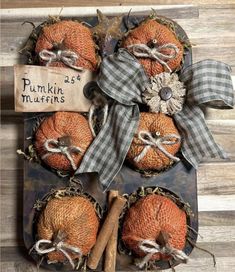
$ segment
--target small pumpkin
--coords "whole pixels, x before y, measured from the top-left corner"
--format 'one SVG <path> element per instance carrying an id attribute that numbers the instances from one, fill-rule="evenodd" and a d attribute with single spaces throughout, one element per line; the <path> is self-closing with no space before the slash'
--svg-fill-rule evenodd
<path id="1" fill-rule="evenodd" d="M 154 194 L 150 194 L 142 198 L 132 205 L 125 216 L 122 231 L 122 239 L 125 245 L 140 257 L 144 257 L 147 253 L 141 249 L 141 244 L 144 241 L 151 241 L 165 247 L 164 243 L 167 243 L 170 248 L 183 251 L 186 241 L 187 228 L 186 213 L 182 210 L 170 199 L 164 196 Z M 162 254 L 161 252 L 152 253 L 150 260 L 163 260 L 172 258 L 167 254 Z M 168 241 L 164 241 L 161 236 L 163 232 Z"/>
<path id="2" fill-rule="evenodd" d="M 58 50 L 67 50 L 72 52 L 77 55 L 77 59 L 73 65 L 94 71 L 97 69 L 98 63 L 98 59 L 96 53 L 96 46 L 94 42 L 92 37 L 92 33 L 90 29 L 84 25 L 78 22 L 69 20 L 63 20 L 50 25 L 44 26 L 36 44 L 35 51 L 39 56 L 41 51 L 42 53 L 44 49 L 53 52 L 58 52 Z M 58 60 L 58 61 L 47 62 L 48 66 L 63 67 L 67 67 L 64 63 Z M 46 63 L 41 59 L 42 64 Z"/>
<path id="3" fill-rule="evenodd" d="M 166 26 L 159 23 L 153 19 L 149 19 L 140 24 L 139 26 L 129 32 L 129 33 L 123 42 L 123 47 L 133 53 L 132 46 L 134 45 L 138 45 L 142 44 L 150 50 L 155 47 L 159 47 L 159 53 L 166 55 L 166 57 L 161 58 L 167 65 L 172 70 L 169 72 L 172 72 L 179 68 L 181 64 L 183 56 L 183 46 L 174 33 Z M 149 77 L 154 76 L 161 73 L 165 71 L 169 73 L 165 66 L 151 56 L 147 57 L 138 57 L 138 53 L 136 56 L 139 61 L 143 66 L 146 72 Z M 172 44 L 175 48 L 175 53 L 172 47 L 163 47 L 168 44 Z M 171 55 L 171 58 L 167 58 Z"/>
<path id="4" fill-rule="evenodd" d="M 127 155 L 127 160 L 134 166 L 138 169 L 143 170 L 163 170 L 173 163 L 173 160 L 178 161 L 179 159 L 173 156 L 178 152 L 180 148 L 180 136 L 178 131 L 174 123 L 172 118 L 162 113 L 155 113 L 141 112 L 140 117 L 139 126 L 133 140 Z"/>
<path id="5" fill-rule="evenodd" d="M 92 133 L 91 133 L 88 122 L 84 116 L 78 113 L 72 112 L 57 112 L 43 120 L 36 132 L 35 139 L 35 146 L 36 150 L 43 162 L 52 168 L 62 171 L 73 171 L 77 169 L 86 151 L 91 143 L 93 139 Z"/>
<path id="6" fill-rule="evenodd" d="M 59 243 L 62 242 L 65 246 L 64 250 L 69 247 L 74 247 L 80 250 L 81 254 L 77 254 L 71 250 L 67 250 L 67 253 L 72 260 L 78 258 L 82 255 L 86 256 L 94 245 L 95 244 L 99 225 L 99 221 L 92 203 L 87 198 L 80 196 L 67 196 L 60 198 L 52 198 L 47 204 L 45 208 L 40 215 L 37 227 L 39 242 L 41 239 L 42 245 L 44 240 L 52 241 L 56 239 L 55 243 Z M 59 250 L 54 250 L 51 252 L 47 253 L 48 260 L 52 262 L 63 262 L 68 258 Z M 57 238 L 58 233 L 63 236 Z"/>

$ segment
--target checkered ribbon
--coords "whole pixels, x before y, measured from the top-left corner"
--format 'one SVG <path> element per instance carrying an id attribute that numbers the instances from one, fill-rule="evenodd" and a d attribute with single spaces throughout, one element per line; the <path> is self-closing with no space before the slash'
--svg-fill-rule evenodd
<path id="1" fill-rule="evenodd" d="M 128 52 L 124 49 L 120 49 L 117 54 L 111 55 L 104 59 L 101 66 L 98 84 L 102 91 L 114 100 L 106 123 L 87 151 L 79 168 L 75 174 L 84 173 L 95 172 L 99 173 L 100 182 L 106 190 L 114 178 L 121 168 L 138 126 L 139 116 L 139 108 L 137 103 L 142 103 L 141 95 L 147 85 L 148 80 L 142 67 L 136 59 Z M 211 107 L 230 108 L 233 106 L 233 89 L 230 74 L 230 69 L 228 65 L 220 62 L 209 60 L 194 64 L 183 71 L 180 78 L 185 84 L 187 88 L 187 96 L 186 103 L 182 111 L 174 116 L 175 120 L 183 138 L 182 153 L 186 160 L 196 168 L 203 157 L 213 157 L 218 156 L 225 158 L 225 154 L 222 150 L 215 142 L 205 123 L 204 116 L 200 106 L 204 104 Z"/>
<path id="2" fill-rule="evenodd" d="M 107 121 L 85 154 L 81 164 L 75 174 L 84 173 L 95 172 L 99 173 L 100 183 L 106 188 L 107 188 L 121 168 L 138 126 L 139 118 L 139 108 L 137 104 L 142 102 L 141 95 L 149 81 L 140 63 L 129 52 L 124 49 L 120 49 L 117 54 L 111 55 L 104 59 L 101 65 L 99 78 L 97 83 L 103 92 L 115 101 L 111 107 Z"/>
<path id="3" fill-rule="evenodd" d="M 173 116 L 176 122 L 177 126 L 181 133 L 183 140 L 181 151 L 185 159 L 196 169 L 201 160 L 208 157 L 214 158 L 215 157 L 227 158 L 226 154 L 219 145 L 216 144 L 205 122 L 204 115 L 201 106 L 203 105 L 214 108 L 223 109 L 233 108 L 234 102 L 234 94 L 232 80 L 230 75 L 231 69 L 227 64 L 213 60 L 204 60 L 190 66 L 183 70 L 180 76 L 180 81 L 184 82 L 187 92 L 186 102 L 185 103 L 182 111 Z"/>

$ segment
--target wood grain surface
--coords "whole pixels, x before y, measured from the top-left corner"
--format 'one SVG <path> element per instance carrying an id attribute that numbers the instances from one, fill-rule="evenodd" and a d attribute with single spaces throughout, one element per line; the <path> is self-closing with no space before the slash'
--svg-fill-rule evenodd
<path id="1" fill-rule="evenodd" d="M 104 1 L 84 0 L 79 1 L 73 0 L 62 1 L 16 0 L 2 0 L 1 5 L 1 44 L 0 63 L 1 85 L 1 198 L 1 272 L 23 272 L 46 271 L 42 269 L 37 269 L 28 256 L 24 248 L 22 236 L 23 160 L 16 155 L 16 149 L 23 147 L 23 122 L 22 113 L 14 113 L 13 82 L 13 64 L 18 63 L 23 63 L 24 59 L 18 55 L 18 51 L 24 43 L 31 30 L 31 25 L 21 25 L 24 20 L 31 20 L 37 25 L 48 16 L 59 14 L 61 7 L 65 7 L 62 12 L 63 17 L 75 17 L 80 14 L 95 13 L 96 8 L 65 8 L 71 6 L 119 6 L 122 12 L 126 12 L 131 8 L 126 5 L 151 5 L 147 7 L 136 7 L 136 10 L 150 9 L 154 2 L 149 0 L 125 0 L 117 2 L 108 0 Z M 205 111 L 207 122 L 216 140 L 229 154 L 231 160 L 223 161 L 218 159 L 212 160 L 204 160 L 198 170 L 199 231 L 202 236 L 198 240 L 198 246 L 202 247 L 213 252 L 217 260 L 217 264 L 214 268 L 211 256 L 195 248 L 188 264 L 175 267 L 177 272 L 205 271 L 230 272 L 235 271 L 235 109 L 224 111 L 212 109 Z M 222 1 L 202 0 L 194 2 L 195 5 L 188 5 L 188 0 L 183 0 L 179 6 L 177 0 L 164 1 L 160 0 L 157 7 L 158 13 L 175 19 L 185 30 L 193 44 L 193 62 L 208 58 L 212 58 L 226 62 L 232 66 L 232 73 L 235 77 L 235 0 Z M 100 9 L 110 13 L 110 9 L 104 7 Z M 34 7 L 41 7 L 39 10 Z"/>

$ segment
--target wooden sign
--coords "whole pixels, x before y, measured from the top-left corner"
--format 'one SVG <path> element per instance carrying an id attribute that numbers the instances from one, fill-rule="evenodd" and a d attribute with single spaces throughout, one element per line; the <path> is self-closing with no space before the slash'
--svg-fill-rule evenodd
<path id="1" fill-rule="evenodd" d="M 94 73 L 88 70 L 84 70 L 81 72 L 68 68 L 53 67 L 49 67 L 26 65 L 16 65 L 14 68 L 14 83 L 15 105 L 15 112 L 39 112 L 62 111 L 70 111 L 85 112 L 89 111 L 91 101 L 84 96 L 83 89 L 86 84 L 94 79 Z"/>

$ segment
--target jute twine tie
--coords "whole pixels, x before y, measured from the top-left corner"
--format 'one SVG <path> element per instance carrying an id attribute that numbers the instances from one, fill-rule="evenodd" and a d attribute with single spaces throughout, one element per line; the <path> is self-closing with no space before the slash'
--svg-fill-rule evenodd
<path id="1" fill-rule="evenodd" d="M 78 153 L 83 154 L 84 152 L 80 147 L 74 146 L 64 146 L 60 145 L 59 141 L 53 139 L 49 139 L 45 141 L 44 146 L 44 147 L 49 153 L 48 153 L 41 157 L 44 159 L 50 155 L 50 153 L 61 153 L 61 154 L 65 155 L 70 162 L 73 169 L 74 170 L 78 169 L 71 155 L 71 153 Z M 50 147 L 49 145 L 53 145 L 55 147 Z"/>
<path id="2" fill-rule="evenodd" d="M 138 263 L 139 268 L 143 268 L 145 264 L 149 261 L 154 254 L 159 253 L 169 255 L 173 257 L 176 260 L 183 262 L 187 262 L 189 258 L 182 250 L 180 250 L 173 248 L 166 244 L 166 245 L 162 247 L 155 242 L 156 241 L 145 239 L 147 240 L 142 240 L 139 244 L 139 248 L 145 253 L 147 254 L 140 263 Z"/>
<path id="3" fill-rule="evenodd" d="M 62 241 L 55 243 L 50 240 L 44 239 L 40 239 L 42 240 L 37 241 L 35 245 L 34 244 L 34 248 L 38 254 L 43 255 L 43 254 L 47 254 L 54 251 L 59 251 L 64 254 L 64 255 L 68 260 L 71 265 L 72 268 L 75 269 L 75 265 L 73 261 L 68 252 L 73 252 L 71 253 L 82 255 L 82 250 L 81 252 L 80 248 L 72 246 Z M 51 247 L 44 249 L 40 248 L 41 244 L 47 244 L 51 245 Z"/>
<path id="4" fill-rule="evenodd" d="M 138 162 L 143 159 L 147 152 L 151 147 L 157 148 L 169 158 L 176 162 L 180 161 L 180 159 L 174 156 L 167 151 L 162 145 L 173 145 L 178 143 L 179 141 L 180 143 L 181 137 L 178 135 L 174 134 L 170 134 L 163 136 L 161 136 L 157 133 L 156 132 L 157 138 L 154 138 L 150 132 L 146 131 L 140 131 L 138 134 L 138 138 L 143 142 L 145 146 L 139 155 L 137 155 L 134 159 L 135 162 Z"/>
<path id="5" fill-rule="evenodd" d="M 44 49 L 43 50 L 39 52 L 39 56 L 41 59 L 42 60 L 46 62 L 46 66 L 50 66 L 48 65 L 52 62 L 60 61 L 64 63 L 65 65 L 78 71 L 83 71 L 83 67 L 76 66 L 75 64 L 78 58 L 78 56 L 75 52 L 68 50 L 59 50 L 54 52 Z"/>
<path id="6" fill-rule="evenodd" d="M 179 52 L 179 49 L 175 44 L 169 43 L 159 46 L 156 45 L 156 42 L 153 48 L 151 48 L 145 44 L 136 44 L 130 45 L 129 44 L 128 49 L 132 49 L 131 50 L 134 55 L 134 56 L 144 58 L 150 58 L 157 61 L 162 65 L 166 67 L 169 72 L 172 72 L 171 68 L 168 65 L 166 61 L 167 60 L 174 59 Z M 171 53 L 167 54 L 160 53 L 162 49 L 172 49 L 173 50 Z"/>

